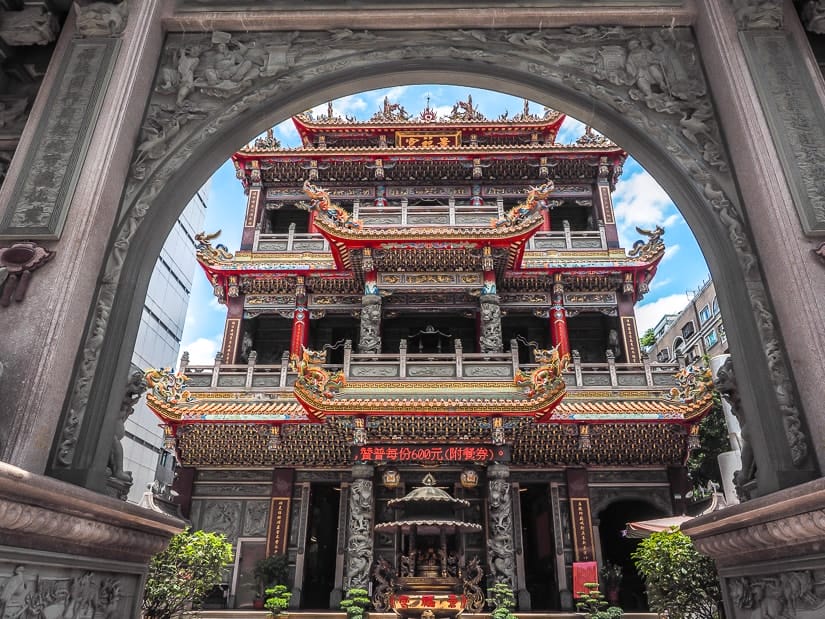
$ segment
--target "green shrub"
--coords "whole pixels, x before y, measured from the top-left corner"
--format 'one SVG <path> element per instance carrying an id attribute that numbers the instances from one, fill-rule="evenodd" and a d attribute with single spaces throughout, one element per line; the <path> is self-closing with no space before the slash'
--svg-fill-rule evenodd
<path id="1" fill-rule="evenodd" d="M 721 616 L 721 591 L 715 565 L 712 559 L 701 554 L 696 550 L 690 538 L 676 529 L 652 534 L 641 542 L 632 556 L 639 571 L 646 583 L 649 606 L 652 611 L 660 613 L 668 612 L 670 619 L 717 619 Z"/>
<path id="2" fill-rule="evenodd" d="M 265 589 L 265 599 L 264 608 L 270 611 L 272 617 L 278 617 L 283 611 L 287 610 L 292 594 L 287 586 L 282 584 L 278 584 L 273 587 Z"/>
<path id="3" fill-rule="evenodd" d="M 368 591 L 360 588 L 352 588 L 347 591 L 345 598 L 340 603 L 340 608 L 346 612 L 348 619 L 363 619 L 364 614 L 371 602 Z"/>
<path id="4" fill-rule="evenodd" d="M 258 589 L 259 596 L 266 589 L 278 584 L 287 584 L 289 576 L 289 560 L 287 554 L 274 554 L 258 561 L 255 565 L 253 573 Z"/>
<path id="5" fill-rule="evenodd" d="M 223 535 L 188 529 L 172 537 L 167 548 L 153 557 L 150 562 L 142 606 L 144 616 L 148 619 L 170 619 L 190 607 L 198 607 L 211 588 L 222 581 L 223 569 L 233 562 L 232 548 Z"/>
<path id="6" fill-rule="evenodd" d="M 584 583 L 584 587 L 588 590 L 581 597 L 577 598 L 576 607 L 577 611 L 584 614 L 585 619 L 618 619 L 623 616 L 623 611 L 620 607 L 614 606 L 609 606 L 608 602 L 600 591 L 598 583 Z"/>
<path id="7" fill-rule="evenodd" d="M 516 605 L 514 593 L 509 585 L 502 583 L 497 583 L 487 591 L 490 597 L 486 600 L 489 605 L 493 607 L 491 614 L 493 619 L 518 619 L 512 612 Z"/>

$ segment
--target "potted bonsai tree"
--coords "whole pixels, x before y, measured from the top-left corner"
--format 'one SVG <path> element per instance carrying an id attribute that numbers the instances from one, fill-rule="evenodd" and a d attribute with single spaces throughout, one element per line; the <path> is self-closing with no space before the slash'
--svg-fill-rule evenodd
<path id="1" fill-rule="evenodd" d="M 257 588 L 257 597 L 253 604 L 255 608 L 265 608 L 264 595 L 272 587 L 277 584 L 284 586 L 287 591 L 286 585 L 289 574 L 289 562 L 287 554 L 274 554 L 258 561 L 255 565 L 253 572 Z"/>
<path id="2" fill-rule="evenodd" d="M 281 584 L 277 584 L 273 587 L 267 588 L 265 592 L 266 598 L 264 608 L 270 611 L 272 617 L 278 617 L 284 615 L 284 611 L 287 610 L 292 594 L 286 585 Z"/>
<path id="3" fill-rule="evenodd" d="M 340 608 L 346 612 L 348 619 L 363 619 L 365 613 L 371 602 L 368 591 L 360 588 L 348 588 L 345 599 L 340 602 Z"/>

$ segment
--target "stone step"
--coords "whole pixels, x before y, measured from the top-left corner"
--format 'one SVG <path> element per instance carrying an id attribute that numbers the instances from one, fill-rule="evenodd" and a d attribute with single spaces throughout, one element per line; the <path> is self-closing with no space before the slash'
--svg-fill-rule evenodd
<path id="1" fill-rule="evenodd" d="M 252 610 L 212 610 L 208 611 L 200 611 L 196 616 L 201 619 L 266 619 L 269 615 L 268 611 Z M 581 619 L 582 615 L 563 611 L 550 611 L 546 612 L 516 612 L 517 619 Z M 288 613 L 288 617 L 281 616 L 285 619 L 345 619 L 345 613 L 332 611 L 296 611 Z M 623 614 L 623 619 L 656 619 L 660 616 L 655 613 L 636 613 L 632 612 Z M 396 619 L 396 615 L 392 613 L 385 613 L 367 612 L 367 619 Z M 463 613 L 460 619 L 490 619 L 490 614 L 486 613 L 473 614 L 469 613 Z"/>

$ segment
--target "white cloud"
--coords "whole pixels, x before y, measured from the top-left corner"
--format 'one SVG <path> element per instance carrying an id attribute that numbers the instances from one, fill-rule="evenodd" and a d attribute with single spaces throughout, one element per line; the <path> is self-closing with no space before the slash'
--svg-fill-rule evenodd
<path id="1" fill-rule="evenodd" d="M 437 118 L 449 117 L 452 111 L 453 107 L 452 105 L 441 105 L 439 106 L 435 106 L 431 108 L 436 114 Z"/>
<path id="2" fill-rule="evenodd" d="M 275 135 L 287 145 L 300 145 L 300 140 L 298 132 L 292 120 L 289 119 L 279 124 L 275 127 Z"/>
<path id="3" fill-rule="evenodd" d="M 664 315 L 669 314 L 678 314 L 687 304 L 689 300 L 687 296 L 683 293 L 679 293 L 663 297 L 648 303 L 643 302 L 636 306 L 636 317 L 638 333 L 641 335 L 649 328 L 653 328 Z"/>
<path id="4" fill-rule="evenodd" d="M 384 98 L 388 98 L 391 103 L 398 103 L 408 90 L 410 86 L 396 86 L 384 91 L 379 91 L 377 92 L 373 102 L 377 108 L 382 109 Z"/>
<path id="5" fill-rule="evenodd" d="M 215 357 L 220 347 L 222 340 L 222 335 L 217 335 L 212 338 L 201 337 L 189 343 L 183 344 L 180 351 L 189 353 L 189 360 L 190 364 L 199 365 L 210 365 L 214 363 Z"/>
<path id="6" fill-rule="evenodd" d="M 623 246 L 630 247 L 638 236 L 635 230 L 637 226 L 646 229 L 652 229 L 659 224 L 666 229 L 682 222 L 682 217 L 675 210 L 675 206 L 667 194 L 647 172 L 639 172 L 621 180 L 617 183 L 616 190 L 613 195 L 614 207 L 621 241 Z"/>
<path id="7" fill-rule="evenodd" d="M 568 116 L 563 122 L 556 139 L 556 142 L 560 144 L 571 144 L 585 133 L 585 125 L 576 119 Z"/>
<path id="8" fill-rule="evenodd" d="M 663 258 L 662 257 L 662 262 L 670 260 L 678 253 L 681 248 L 679 244 L 675 244 L 671 246 L 666 246 L 665 250 L 665 254 Z"/>
<path id="9" fill-rule="evenodd" d="M 656 277 L 650 284 L 650 291 L 655 290 L 663 288 L 672 283 L 673 279 L 671 278 L 660 278 Z"/>

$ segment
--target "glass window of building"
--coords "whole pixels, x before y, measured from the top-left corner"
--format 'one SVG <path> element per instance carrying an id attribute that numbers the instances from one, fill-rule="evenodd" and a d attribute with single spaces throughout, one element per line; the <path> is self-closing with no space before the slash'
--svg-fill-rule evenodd
<path id="1" fill-rule="evenodd" d="M 701 310 L 699 314 L 700 324 L 704 324 L 709 319 L 711 315 L 711 311 L 708 305 L 705 305 Z"/>
<path id="2" fill-rule="evenodd" d="M 706 344 L 709 348 L 713 346 L 718 342 L 717 334 L 715 330 L 711 330 L 705 337 Z"/>

